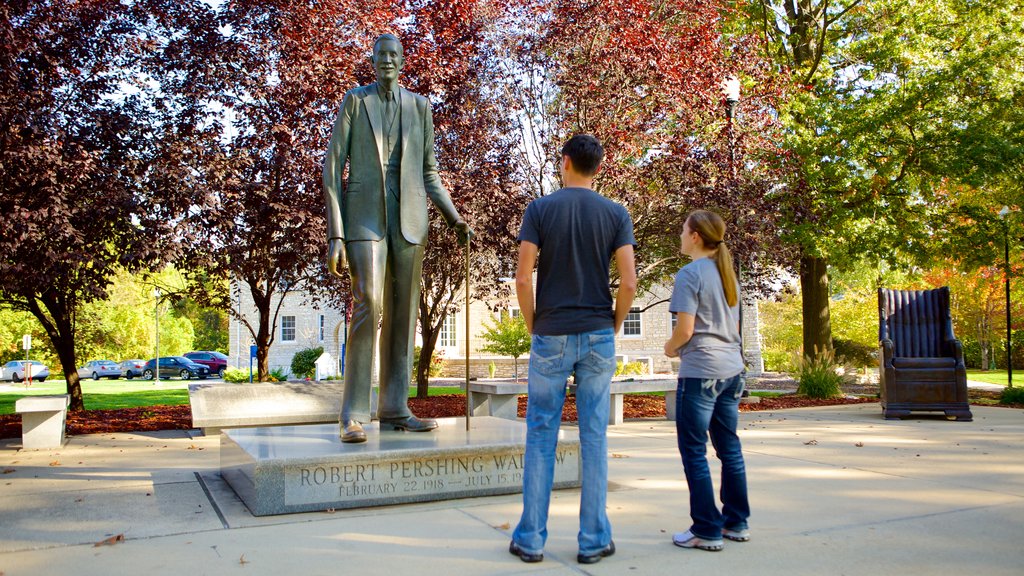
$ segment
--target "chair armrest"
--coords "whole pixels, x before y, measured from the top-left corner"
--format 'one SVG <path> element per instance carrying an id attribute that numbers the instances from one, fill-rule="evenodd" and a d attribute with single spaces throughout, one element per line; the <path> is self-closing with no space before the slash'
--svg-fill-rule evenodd
<path id="1" fill-rule="evenodd" d="M 945 354 L 949 357 L 955 358 L 958 366 L 964 364 L 963 346 L 960 340 L 955 338 L 950 340 L 944 340 L 943 345 Z"/>
<path id="2" fill-rule="evenodd" d="M 892 366 L 892 362 L 894 354 L 894 343 L 889 339 L 883 339 L 879 341 L 882 353 L 879 359 L 883 368 Z"/>

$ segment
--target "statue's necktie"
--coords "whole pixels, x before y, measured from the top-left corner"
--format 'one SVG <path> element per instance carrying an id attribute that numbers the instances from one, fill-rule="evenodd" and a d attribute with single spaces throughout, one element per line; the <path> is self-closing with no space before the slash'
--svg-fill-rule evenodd
<path id="1" fill-rule="evenodd" d="M 387 125 L 386 127 L 389 131 L 394 121 L 395 117 L 396 108 L 395 106 L 394 95 L 392 91 L 387 91 L 385 94 L 386 97 L 385 114 L 387 121 Z"/>

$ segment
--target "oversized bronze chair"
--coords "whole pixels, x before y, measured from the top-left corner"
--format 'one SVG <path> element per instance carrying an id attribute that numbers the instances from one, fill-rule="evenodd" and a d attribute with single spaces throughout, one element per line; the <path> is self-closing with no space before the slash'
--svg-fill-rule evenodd
<path id="1" fill-rule="evenodd" d="M 878 292 L 879 319 L 881 403 L 886 420 L 910 415 L 911 411 L 943 411 L 946 416 L 965 421 L 973 420 L 967 397 L 966 374 L 961 342 L 954 337 L 950 312 L 950 299 L 948 286 L 932 290 L 916 291 L 893 290 L 880 288 Z"/>

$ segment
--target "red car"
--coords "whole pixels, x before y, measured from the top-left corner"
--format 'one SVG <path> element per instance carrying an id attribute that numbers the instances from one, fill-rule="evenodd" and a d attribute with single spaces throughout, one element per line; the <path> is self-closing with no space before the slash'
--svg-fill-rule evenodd
<path id="1" fill-rule="evenodd" d="M 225 354 L 215 351 L 195 351 L 184 354 L 184 356 L 194 362 L 208 367 L 212 375 L 223 378 L 227 365 L 228 358 Z"/>

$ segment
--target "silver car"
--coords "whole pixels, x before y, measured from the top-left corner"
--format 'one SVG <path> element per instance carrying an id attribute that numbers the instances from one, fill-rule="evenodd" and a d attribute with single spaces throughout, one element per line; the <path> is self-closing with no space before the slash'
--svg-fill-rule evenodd
<path id="1" fill-rule="evenodd" d="M 143 368 L 145 364 L 145 360 L 139 359 L 128 359 L 130 360 L 125 360 L 120 363 L 121 376 L 129 380 L 135 377 L 141 377 L 143 372 Z"/>
<path id="2" fill-rule="evenodd" d="M 0 380 L 9 380 L 13 382 L 20 382 L 26 379 L 28 373 L 30 373 L 32 380 L 42 382 L 50 375 L 48 368 L 42 362 L 34 360 L 15 360 L 7 363 L 0 367 Z M 25 365 L 30 365 L 27 370 Z"/>
<path id="3" fill-rule="evenodd" d="M 103 378 L 118 379 L 121 375 L 121 367 L 116 363 L 109 360 L 94 360 L 88 362 L 82 367 L 78 368 L 77 371 L 79 378 L 87 378 L 91 377 L 94 381 Z"/>

